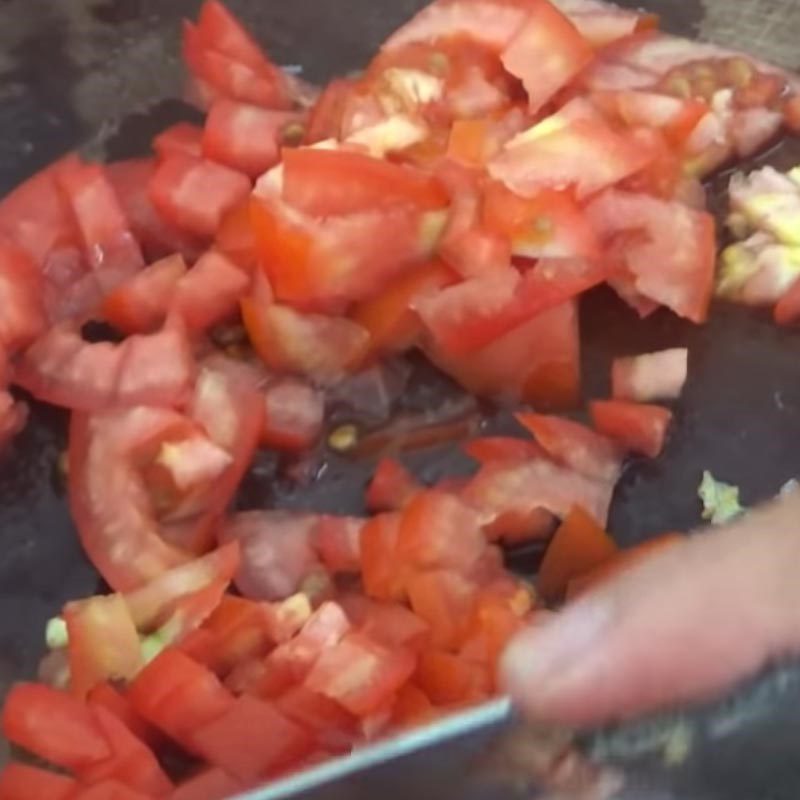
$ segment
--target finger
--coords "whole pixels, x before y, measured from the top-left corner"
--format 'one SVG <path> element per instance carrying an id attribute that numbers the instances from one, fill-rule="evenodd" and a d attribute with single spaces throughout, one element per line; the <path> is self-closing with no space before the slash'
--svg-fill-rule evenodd
<path id="1" fill-rule="evenodd" d="M 504 686 L 524 710 L 540 719 L 583 725 L 625 718 L 680 702 L 706 699 L 758 670 L 768 659 L 800 651 L 800 496 L 790 496 L 750 515 L 728 528 L 703 532 L 643 563 L 536 628 L 522 632 L 507 649 L 500 668 Z"/>

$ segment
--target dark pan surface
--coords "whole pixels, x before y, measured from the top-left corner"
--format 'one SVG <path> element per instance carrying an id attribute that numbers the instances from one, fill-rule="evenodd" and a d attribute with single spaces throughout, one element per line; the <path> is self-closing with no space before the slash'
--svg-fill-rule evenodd
<path id="1" fill-rule="evenodd" d="M 662 311 L 642 324 L 606 291 L 586 297 L 581 311 L 587 397 L 606 394 L 611 357 L 681 344 L 690 348 L 690 382 L 677 410 L 677 424 L 664 456 L 655 463 L 632 463 L 620 484 L 612 512 L 611 530 L 626 545 L 666 529 L 687 529 L 698 523 L 697 485 L 703 468 L 741 487 L 746 504 L 770 497 L 788 479 L 800 474 L 800 333 L 776 329 L 767 316 L 723 305 L 715 309 L 709 324 L 697 329 Z M 200 0 L 0 0 L 0 195 L 64 151 L 88 143 L 94 154 L 117 158 L 142 153 L 155 130 L 188 112 L 179 102 L 181 75 L 177 49 L 180 17 L 196 13 Z M 56 461 L 64 446 L 64 414 L 36 406 L 31 423 L 0 461 L 0 695 L 12 680 L 32 676 L 42 651 L 44 623 L 69 598 L 89 594 L 99 586 L 96 574 L 83 557 L 68 514 Z M 230 0 L 230 6 L 248 22 L 280 64 L 303 64 L 306 78 L 319 81 L 361 65 L 385 34 L 425 3 L 421 0 Z M 697 748 L 700 756 L 669 782 L 675 789 L 662 800 L 795 800 L 800 796 L 797 751 L 800 746 L 800 714 L 774 704 L 774 711 L 741 727 L 736 737 Z M 799 64 L 800 17 L 793 0 L 755 0 L 734 4 L 720 0 L 653 0 L 645 5 L 663 15 L 666 29 L 744 47 L 793 68 Z M 333 511 L 357 511 L 370 464 L 355 465 L 332 458 L 318 481 L 303 489 L 275 479 L 275 465 L 267 460 L 255 466 L 239 500 L 243 506 L 302 505 Z M 414 457 L 412 464 L 427 478 L 464 466 L 447 449 Z M 426 373 L 419 380 L 411 404 L 424 408 L 447 387 Z M 800 147 L 785 142 L 766 158 L 777 165 L 800 162 Z M 509 424 L 501 417 L 490 422 L 501 429 Z"/>

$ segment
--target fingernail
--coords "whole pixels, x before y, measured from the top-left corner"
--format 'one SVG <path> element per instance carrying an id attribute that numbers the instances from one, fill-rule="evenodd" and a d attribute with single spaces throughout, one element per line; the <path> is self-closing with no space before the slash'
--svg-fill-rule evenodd
<path id="1" fill-rule="evenodd" d="M 562 613 L 555 615 L 547 623 L 524 631 L 513 640 L 504 653 L 500 667 L 501 679 L 505 688 L 512 696 L 524 702 L 534 696 L 543 698 L 553 686 L 561 683 L 564 674 L 569 671 L 597 645 L 609 629 L 612 618 L 612 609 L 610 603 L 594 599 L 578 603 Z"/>

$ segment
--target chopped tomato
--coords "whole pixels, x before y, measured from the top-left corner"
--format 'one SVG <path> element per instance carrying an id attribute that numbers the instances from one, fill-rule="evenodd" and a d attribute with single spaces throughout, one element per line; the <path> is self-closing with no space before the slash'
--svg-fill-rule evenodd
<path id="1" fill-rule="evenodd" d="M 215 233 L 225 213 L 242 201 L 248 194 L 251 188 L 249 179 L 244 175 L 220 164 L 182 154 L 173 154 L 162 160 L 152 177 L 149 186 L 150 199 L 160 214 L 175 226 L 191 234 L 210 237 Z"/>
<path id="2" fill-rule="evenodd" d="M 198 726 L 190 735 L 195 748 L 211 765 L 219 767 L 241 781 L 248 782 L 265 777 L 291 765 L 312 751 L 315 745 L 313 737 L 301 727 L 279 712 L 274 704 L 244 695 L 235 700 L 228 710 L 211 722 Z"/>
<path id="3" fill-rule="evenodd" d="M 267 629 L 272 640 L 279 644 L 289 640 L 299 631 L 312 614 L 312 609 L 309 597 L 304 593 L 298 593 L 280 602 L 267 604 L 265 611 Z"/>
<path id="4" fill-rule="evenodd" d="M 49 800 L 67 800 L 75 795 L 78 785 L 75 780 L 66 776 L 37 767 L 19 763 L 9 762 L 0 770 L 0 797 L 4 800 L 41 800 L 45 798 Z"/>
<path id="5" fill-rule="evenodd" d="M 503 185 L 494 181 L 488 183 L 484 191 L 483 220 L 487 228 L 511 239 L 513 255 L 528 258 L 582 258 L 591 259 L 599 256 L 599 243 L 594 232 L 579 206 L 567 191 L 543 190 L 532 198 L 520 197 Z"/>
<path id="6" fill-rule="evenodd" d="M 215 767 L 205 769 L 196 775 L 181 783 L 169 797 L 169 800 L 225 800 L 240 793 L 246 789 L 245 785 L 231 777 L 222 769 Z"/>
<path id="7" fill-rule="evenodd" d="M 314 532 L 315 547 L 325 567 L 333 573 L 358 573 L 360 569 L 360 544 L 361 530 L 365 523 L 364 519 L 354 517 L 322 515 Z"/>
<path id="8" fill-rule="evenodd" d="M 98 683 L 109 680 L 131 680 L 143 664 L 139 638 L 136 626 L 124 598 L 119 593 L 106 596 L 95 596 L 84 600 L 69 602 L 62 611 L 68 634 L 68 652 L 70 675 L 70 689 L 76 696 L 83 697 Z"/>
<path id="9" fill-rule="evenodd" d="M 145 264 L 140 248 L 130 229 L 127 218 L 104 168 L 95 164 L 83 164 L 76 158 L 70 158 L 60 164 L 56 173 L 56 179 L 74 213 L 81 235 L 86 259 L 96 273 L 102 289 L 112 288 L 114 284 L 138 271 Z"/>
<path id="10" fill-rule="evenodd" d="M 435 717 L 435 710 L 431 701 L 423 691 L 413 683 L 409 683 L 400 690 L 392 709 L 392 722 L 402 729 L 426 723 Z"/>
<path id="11" fill-rule="evenodd" d="M 324 421 L 325 399 L 322 393 L 306 382 L 291 378 L 283 378 L 268 385 L 264 392 L 265 400 L 265 418 L 260 442 L 264 446 L 281 450 L 298 451 L 306 450 L 316 443 L 322 432 Z"/>
<path id="12" fill-rule="evenodd" d="M 78 792 L 71 800 L 150 800 L 151 795 L 145 794 L 127 786 L 121 781 L 112 778 L 112 779 L 103 780 L 88 787 L 80 789 Z"/>
<path id="13" fill-rule="evenodd" d="M 444 212 L 436 211 L 423 214 L 410 206 L 402 205 L 315 220 L 300 214 L 274 198 L 254 197 L 251 207 L 251 217 L 256 236 L 259 257 L 279 300 L 304 309 L 340 311 L 348 303 L 377 295 L 386 283 L 406 268 L 430 257 L 442 227 Z"/>
<path id="14" fill-rule="evenodd" d="M 87 702 L 91 708 L 101 707 L 115 716 L 139 739 L 152 745 L 158 744 L 159 734 L 140 716 L 134 711 L 129 699 L 110 683 L 104 681 L 94 686 L 87 695 Z"/>
<path id="15" fill-rule="evenodd" d="M 25 352 L 15 375 L 15 381 L 43 401 L 73 409 L 89 411 L 146 403 L 155 406 L 176 405 L 185 399 L 194 375 L 194 364 L 185 332 L 180 324 L 171 323 L 157 333 L 133 336 L 118 344 L 103 342 L 91 344 L 84 341 L 74 326 L 67 324 L 53 327 Z"/>
<path id="16" fill-rule="evenodd" d="M 534 436 L 537 441 L 553 459 L 589 477 L 604 481 L 615 482 L 620 473 L 622 454 L 612 440 L 568 419 L 538 414 L 518 413 L 515 418 Z"/>
<path id="17" fill-rule="evenodd" d="M 42 288 L 41 276 L 34 262 L 20 249 L 0 242 L 0 304 L 4 310 L 0 320 L 0 347 L 12 351 L 28 345 L 38 337 L 46 325 L 44 309 L 41 298 Z"/>
<path id="18" fill-rule="evenodd" d="M 202 157 L 203 153 L 202 149 L 203 131 L 201 127 L 182 121 L 171 126 L 155 137 L 153 141 L 153 149 L 161 159 L 173 154 L 183 154 L 198 158 Z"/>
<path id="19" fill-rule="evenodd" d="M 676 545 L 687 540 L 685 534 L 675 533 L 665 533 L 626 549 L 620 550 L 609 559 L 594 568 L 584 572 L 570 580 L 567 589 L 567 599 L 570 600 L 601 585 L 606 581 L 637 564 L 642 560 L 651 557 L 662 550 Z"/>
<path id="20" fill-rule="evenodd" d="M 460 643 L 466 632 L 476 593 L 475 585 L 457 572 L 446 570 L 433 570 L 416 574 L 408 578 L 407 585 L 409 600 L 412 610 L 429 625 L 430 644 L 445 649 L 453 649 Z"/>
<path id="21" fill-rule="evenodd" d="M 112 754 L 109 744 L 92 711 L 83 702 L 72 696 L 44 685 L 28 683 L 17 683 L 12 687 L 5 700 L 2 715 L 3 732 L 7 740 L 53 765 L 70 770 L 81 770 L 108 759 Z"/>
<path id="22" fill-rule="evenodd" d="M 640 404 L 622 401 L 596 401 L 590 404 L 590 411 L 593 423 L 598 431 L 616 441 L 630 451 L 653 458 L 658 457 L 663 449 L 666 433 L 672 419 L 672 413 L 667 409 L 659 406 Z"/>
<path id="23" fill-rule="evenodd" d="M 271 110 L 222 98 L 214 102 L 207 117 L 202 143 L 202 154 L 207 158 L 255 178 L 280 161 L 280 148 L 286 139 L 290 139 L 293 131 L 302 132 L 301 117 L 291 112 Z"/>
<path id="24" fill-rule="evenodd" d="M 137 713 L 182 745 L 192 747 L 192 732 L 200 726 L 219 718 L 233 705 L 234 698 L 222 685 L 213 673 L 175 649 L 166 649 L 145 667 L 129 686 L 128 695 L 134 709 Z"/>
<path id="25" fill-rule="evenodd" d="M 228 211 L 223 217 L 217 230 L 215 240 L 215 247 L 238 264 L 251 272 L 256 265 L 258 260 L 256 252 L 256 242 L 250 219 L 250 198 Z"/>
<path id="26" fill-rule="evenodd" d="M 479 349 L 458 355 L 443 347 L 428 345 L 426 352 L 434 363 L 472 393 L 526 402 L 542 410 L 562 410 L 576 406 L 580 389 L 579 337 L 576 304 L 570 301 L 547 310 L 516 326 Z M 465 316 L 462 329 L 469 330 L 469 317 Z"/>
<path id="27" fill-rule="evenodd" d="M 588 65 L 594 57 L 593 49 L 569 20 L 551 2 L 538 2 L 530 5 L 530 11 L 524 23 L 516 33 L 502 53 L 502 61 L 508 72 L 521 80 L 528 95 L 530 110 L 533 114 L 538 111 L 560 90 Z"/>
<path id="28" fill-rule="evenodd" d="M 414 346 L 422 331 L 422 325 L 413 308 L 418 298 L 451 284 L 455 277 L 453 272 L 437 259 L 404 272 L 385 286 L 376 296 L 358 303 L 349 314 L 353 320 L 369 331 L 371 338 L 371 349 L 379 354 L 402 352 Z"/>
<path id="29" fill-rule="evenodd" d="M 404 563 L 416 569 L 429 569 L 442 568 L 460 570 L 467 570 L 477 561 L 486 546 L 479 524 L 479 520 L 473 509 L 463 503 L 455 496 L 434 490 L 427 490 L 418 493 L 411 499 L 402 512 L 397 551 L 399 559 Z"/>
<path id="30" fill-rule="evenodd" d="M 366 497 L 366 505 L 372 512 L 383 511 L 394 511 L 402 509 L 422 487 L 414 477 L 400 462 L 388 457 L 380 460 L 376 468 L 367 490 Z"/>
<path id="31" fill-rule="evenodd" d="M 625 266 L 635 277 L 637 290 L 647 297 L 669 307 L 678 314 L 698 323 L 705 321 L 711 297 L 716 260 L 715 222 L 708 213 L 694 210 L 678 202 L 668 202 L 644 195 L 611 190 L 593 201 L 588 210 L 590 219 L 607 242 L 616 235 L 633 231 L 643 234 L 642 238 L 627 244 L 624 251 Z"/>
<path id="32" fill-rule="evenodd" d="M 242 300 L 242 316 L 252 343 L 258 354 L 269 367 L 278 371 L 299 374 L 323 383 L 335 383 L 357 369 L 365 356 L 369 345 L 369 333 L 359 325 L 343 317 L 336 317 L 313 313 L 302 313 L 287 305 L 265 302 L 257 288 L 254 296 Z"/>
<path id="33" fill-rule="evenodd" d="M 560 599 L 564 594 L 571 579 L 591 570 L 614 556 L 617 551 L 617 546 L 595 519 L 579 506 L 575 506 L 565 518 L 549 545 L 539 571 L 537 581 L 537 590 L 546 600 L 553 601 Z"/>
<path id="34" fill-rule="evenodd" d="M 336 702 L 318 693 L 301 686 L 295 686 L 284 693 L 276 701 L 276 708 L 285 716 L 313 734 L 321 745 L 336 752 L 349 752 L 356 737 L 356 718 Z"/>
<path id="35" fill-rule="evenodd" d="M 687 380 L 688 366 L 688 350 L 684 348 L 674 348 L 669 350 L 615 359 L 612 366 L 612 395 L 614 399 L 644 402 L 662 399 L 673 399 L 679 397 Z"/>
<path id="36" fill-rule="evenodd" d="M 311 108 L 304 138 L 305 144 L 312 144 L 329 139 L 340 139 L 342 131 L 342 118 L 345 104 L 356 81 L 346 78 L 332 80 L 323 90 L 313 107 Z"/>
<path id="37" fill-rule="evenodd" d="M 162 325 L 166 317 L 177 286 L 187 269 L 183 255 L 176 254 L 160 260 L 143 269 L 105 297 L 102 304 L 102 316 L 119 331 L 129 334 L 138 333 L 151 333 Z"/>
<path id="38" fill-rule="evenodd" d="M 462 446 L 463 451 L 471 458 L 483 465 L 495 462 L 523 462 L 530 459 L 541 458 L 545 453 L 544 449 L 531 440 L 514 437 L 481 437 L 470 441 Z"/>
<path id="39" fill-rule="evenodd" d="M 385 513 L 376 516 L 367 521 L 361 530 L 360 539 L 361 569 L 365 593 L 370 597 L 380 600 L 389 600 L 402 599 L 404 595 L 403 572 L 398 563 L 397 553 L 398 539 L 401 521 L 401 513 Z"/>
<path id="40" fill-rule="evenodd" d="M 250 287 L 250 276 L 226 256 L 216 251 L 212 250 L 204 254 L 177 284 L 171 306 L 182 318 L 190 332 L 199 332 L 223 321 L 234 314 L 238 307 L 238 301 Z"/>
<path id="41" fill-rule="evenodd" d="M 391 698 L 408 679 L 414 670 L 415 658 L 405 650 L 390 650 L 357 633 L 351 633 L 335 646 L 324 651 L 306 679 L 305 686 L 335 701 L 355 715 L 363 717 L 379 708 Z"/>
<path id="42" fill-rule="evenodd" d="M 434 210 L 447 206 L 447 195 L 434 177 L 423 171 L 353 152 L 307 148 L 283 150 L 283 199 L 299 211 L 316 216 L 348 214 L 405 203 L 421 210 Z"/>
<path id="43" fill-rule="evenodd" d="M 365 609 L 364 618 L 359 627 L 359 631 L 374 641 L 392 648 L 407 648 L 418 651 L 427 641 L 430 633 L 430 627 L 420 616 L 412 612 L 404 605 L 397 603 L 368 602 Z"/>
<path id="44" fill-rule="evenodd" d="M 419 687 L 434 704 L 443 705 L 472 702 L 477 702 L 488 697 L 491 687 L 490 678 L 485 669 L 479 665 L 471 663 L 456 655 L 439 650 L 430 650 L 422 653 L 414 678 Z"/>

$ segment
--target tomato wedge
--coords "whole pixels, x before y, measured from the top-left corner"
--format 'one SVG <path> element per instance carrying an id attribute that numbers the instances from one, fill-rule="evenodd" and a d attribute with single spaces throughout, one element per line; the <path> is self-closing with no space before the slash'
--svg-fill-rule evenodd
<path id="1" fill-rule="evenodd" d="M 615 440 L 631 451 L 652 458 L 658 457 L 663 449 L 667 431 L 672 419 L 672 412 L 664 407 L 619 401 L 596 401 L 590 404 L 590 411 L 594 425 L 598 431 Z"/>

